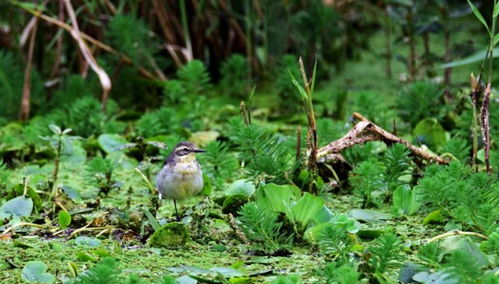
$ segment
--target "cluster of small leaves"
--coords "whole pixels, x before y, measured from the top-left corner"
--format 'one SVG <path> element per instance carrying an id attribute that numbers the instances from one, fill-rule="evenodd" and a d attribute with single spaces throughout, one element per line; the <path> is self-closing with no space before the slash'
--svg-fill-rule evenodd
<path id="1" fill-rule="evenodd" d="M 418 81 L 403 89 L 398 99 L 397 104 L 398 112 L 403 121 L 408 122 L 413 127 L 424 118 L 429 117 L 439 117 L 444 110 L 441 103 L 439 103 L 444 91 L 441 90 L 437 84 L 429 81 Z"/>
<path id="2" fill-rule="evenodd" d="M 353 243 L 347 234 L 346 228 L 342 226 L 328 226 L 321 232 L 317 240 L 320 250 L 324 253 L 328 255 L 335 255 L 337 259 L 344 257 Z"/>
<path id="3" fill-rule="evenodd" d="M 113 258 L 109 257 L 105 257 L 98 263 L 90 269 L 78 275 L 78 277 L 69 281 L 68 283 L 75 284 L 111 284 L 115 283 L 136 284 L 144 284 L 148 283 L 163 284 L 172 284 L 176 283 L 175 278 L 167 276 L 162 277 L 153 282 L 150 282 L 133 274 L 130 275 L 126 278 L 120 277 L 121 271 L 118 267 L 118 262 Z"/>
<path id="4" fill-rule="evenodd" d="M 224 183 L 229 182 L 238 178 L 236 173 L 239 168 L 239 162 L 233 153 L 230 152 L 226 143 L 218 141 L 213 141 L 204 146 L 205 153 L 204 153 L 198 157 L 203 167 L 203 172 L 207 174 L 217 188 L 221 188 Z"/>
<path id="5" fill-rule="evenodd" d="M 373 270 L 375 274 L 381 274 L 385 273 L 389 269 L 396 268 L 400 266 L 401 261 L 403 257 L 401 253 L 401 241 L 395 234 L 391 233 L 386 233 L 381 236 L 375 240 L 371 246 L 369 246 L 369 250 L 372 255 L 369 261 L 369 265 Z"/>
<path id="6" fill-rule="evenodd" d="M 483 232 L 493 232 L 497 227 L 497 221 L 499 218 L 499 184 L 493 179 L 485 173 L 475 173 L 467 166 L 455 161 L 446 166 L 432 165 L 426 168 L 424 176 L 419 182 L 418 188 L 422 191 L 424 201 L 430 206 L 439 209 L 445 214 L 461 224 L 466 228 L 472 227 Z"/>
<path id="7" fill-rule="evenodd" d="M 293 165 L 293 154 L 284 144 L 279 137 L 264 127 L 254 124 L 246 125 L 238 118 L 234 118 L 229 121 L 229 128 L 228 135 L 232 143 L 235 144 L 239 153 L 239 159 L 245 162 L 246 168 L 251 176 L 263 178 L 269 181 L 276 181 L 283 180 L 286 172 L 292 169 Z"/>
<path id="8" fill-rule="evenodd" d="M 239 54 L 234 54 L 229 57 L 222 65 L 220 71 L 222 78 L 220 84 L 224 91 L 236 96 L 240 97 L 244 97 L 249 92 L 251 71 L 249 64 L 245 57 Z"/>
<path id="9" fill-rule="evenodd" d="M 391 108 L 390 102 L 386 102 L 382 104 L 379 103 L 380 94 L 374 91 L 363 91 L 352 94 L 349 99 L 351 102 L 348 108 L 351 112 L 358 112 L 368 118 L 375 123 L 386 129 L 390 129 L 393 123 L 393 119 L 396 114 Z"/>
<path id="10" fill-rule="evenodd" d="M 453 137 L 453 138 L 447 141 L 443 146 L 441 152 L 445 155 L 450 154 L 456 159 L 464 164 L 466 164 L 469 159 L 471 147 L 468 140 L 458 137 Z"/>
<path id="11" fill-rule="evenodd" d="M 162 134 L 172 134 L 175 130 L 178 123 L 176 114 L 173 108 L 166 107 L 162 107 L 158 109 L 150 112 L 148 112 L 141 116 L 136 125 L 136 130 L 138 135 L 144 137 L 150 137 Z"/>
<path id="12" fill-rule="evenodd" d="M 205 65 L 201 61 L 197 60 L 191 60 L 177 71 L 177 75 L 178 79 L 182 82 L 185 89 L 188 94 L 193 95 L 205 94 L 207 90 L 211 89 L 210 76 Z"/>
<path id="13" fill-rule="evenodd" d="M 48 118 L 49 119 L 59 125 L 73 129 L 74 133 L 81 136 L 86 137 L 93 135 L 98 135 L 106 132 L 117 133 L 123 132 L 124 128 L 124 124 L 115 120 L 119 110 L 118 105 L 112 100 L 108 100 L 108 108 L 106 113 L 102 112 L 100 103 L 96 98 L 89 96 L 84 97 L 80 98 L 69 104 L 62 110 L 57 110 L 51 113 Z"/>
<path id="14" fill-rule="evenodd" d="M 106 196 L 109 192 L 111 190 L 118 187 L 118 184 L 114 181 L 113 177 L 113 173 L 116 168 L 112 160 L 100 157 L 95 157 L 87 163 L 86 169 L 93 182 L 100 190 Z"/>
<path id="15" fill-rule="evenodd" d="M 354 284 L 359 283 L 360 274 L 353 265 L 348 263 L 340 265 L 340 262 L 332 262 L 327 264 L 321 273 L 321 276 L 326 279 L 326 283 L 331 284 L 339 283 L 340 284 Z"/>
<path id="16" fill-rule="evenodd" d="M 0 53 L 0 92 L 2 95 L 2 106 L 0 109 L 0 117 L 4 117 L 10 119 L 16 118 L 19 112 L 20 100 L 20 94 L 22 94 L 24 78 L 24 65 L 21 59 L 12 53 L 2 50 Z M 42 81 L 37 70 L 32 70 L 32 78 L 31 97 L 33 102 L 36 103 L 43 97 L 43 92 L 44 90 Z"/>
<path id="17" fill-rule="evenodd" d="M 137 18 L 132 14 L 116 14 L 109 23 L 109 29 L 107 30 L 107 34 L 113 46 L 117 48 L 122 52 L 130 57 L 133 63 L 137 65 L 144 65 L 149 67 L 153 67 L 153 60 L 158 52 L 160 46 L 151 35 L 152 34 L 146 24 L 142 19 Z"/>
<path id="18" fill-rule="evenodd" d="M 360 163 L 354 168 L 349 179 L 353 188 L 355 193 L 364 198 L 364 202 L 366 206 L 373 205 L 380 206 L 398 186 L 408 183 L 400 179 L 403 176 L 408 174 L 411 167 L 411 162 L 408 151 L 402 144 L 396 144 L 386 150 L 381 160 L 372 157 L 367 160 Z"/>
<path id="19" fill-rule="evenodd" d="M 278 221 L 278 214 L 270 212 L 259 207 L 257 203 L 253 202 L 247 202 L 241 209 L 239 213 L 240 215 L 238 219 L 240 220 L 243 231 L 248 238 L 263 245 L 266 250 L 272 251 L 281 248 L 286 242 L 285 236 L 281 230 L 283 223 Z"/>
<path id="20" fill-rule="evenodd" d="M 492 268 L 491 263 L 488 259 L 497 252 L 497 246 L 495 251 L 490 251 L 488 247 L 490 239 L 482 244 L 480 249 L 470 238 L 464 238 L 455 243 L 452 249 L 446 250 L 437 243 L 429 243 L 423 246 L 418 253 L 418 257 L 424 265 L 420 266 L 417 270 L 422 274 L 422 278 L 431 279 L 436 282 L 444 280 L 459 283 L 497 283 L 492 280 L 497 280 L 496 276 L 487 269 Z M 494 233 L 489 236 L 494 239 Z M 487 252 L 492 255 L 486 255 Z M 497 240 L 491 242 L 497 242 Z"/>

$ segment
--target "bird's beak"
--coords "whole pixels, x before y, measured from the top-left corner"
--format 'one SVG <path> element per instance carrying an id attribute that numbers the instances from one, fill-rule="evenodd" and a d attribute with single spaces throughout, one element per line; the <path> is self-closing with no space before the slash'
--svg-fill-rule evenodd
<path id="1" fill-rule="evenodd" d="M 196 148 L 198 149 L 193 149 L 192 152 L 197 153 L 203 153 L 206 151 L 202 149 L 200 149 Z"/>

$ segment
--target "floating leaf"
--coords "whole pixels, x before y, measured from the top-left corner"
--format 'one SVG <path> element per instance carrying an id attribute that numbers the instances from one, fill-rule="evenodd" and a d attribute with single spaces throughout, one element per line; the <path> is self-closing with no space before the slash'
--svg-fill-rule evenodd
<path id="1" fill-rule="evenodd" d="M 367 222 L 369 223 L 374 222 L 391 219 L 391 216 L 385 213 L 376 210 L 366 209 L 353 209 L 348 212 L 349 216 L 357 220 Z"/>
<path id="2" fill-rule="evenodd" d="M 101 241 L 98 239 L 93 238 L 85 236 L 80 236 L 75 239 L 75 243 L 78 245 L 92 247 L 97 247 L 101 245 Z"/>
<path id="3" fill-rule="evenodd" d="M 415 128 L 413 133 L 417 140 L 424 144 L 437 148 L 444 145 L 446 141 L 445 131 L 441 124 L 434 118 L 425 118 L 418 123 Z"/>
<path id="4" fill-rule="evenodd" d="M 240 195 L 248 197 L 252 195 L 255 191 L 255 187 L 253 183 L 250 181 L 242 179 L 234 181 L 231 185 L 230 184 L 226 191 L 226 195 Z"/>
<path id="5" fill-rule="evenodd" d="M 117 150 L 124 145 L 128 143 L 125 138 L 122 137 L 116 134 L 101 134 L 98 139 L 98 143 L 101 149 L 107 153 L 110 153 Z"/>
<path id="6" fill-rule="evenodd" d="M 22 270 L 22 276 L 23 280 L 30 282 L 53 283 L 55 282 L 55 276 L 51 274 L 46 272 L 47 271 L 47 267 L 45 263 L 41 261 L 31 261 L 27 263 L 26 264 Z"/>
<path id="7" fill-rule="evenodd" d="M 0 219 L 10 218 L 10 216 L 19 217 L 26 217 L 30 216 L 33 208 L 33 203 L 32 199 L 24 196 L 19 196 L 12 199 L 3 204 L 0 208 Z"/>

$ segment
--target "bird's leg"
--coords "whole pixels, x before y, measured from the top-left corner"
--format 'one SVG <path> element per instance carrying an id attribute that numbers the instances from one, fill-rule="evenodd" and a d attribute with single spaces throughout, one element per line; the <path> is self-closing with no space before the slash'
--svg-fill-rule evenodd
<path id="1" fill-rule="evenodd" d="M 176 201 L 177 200 L 173 199 L 175 210 L 177 221 L 180 221 L 180 219 L 177 209 Z"/>

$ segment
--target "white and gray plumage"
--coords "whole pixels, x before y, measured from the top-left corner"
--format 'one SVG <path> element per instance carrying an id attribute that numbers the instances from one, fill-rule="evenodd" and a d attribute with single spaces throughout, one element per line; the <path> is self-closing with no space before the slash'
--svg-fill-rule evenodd
<path id="1" fill-rule="evenodd" d="M 176 200 L 182 200 L 186 198 L 197 194 L 201 192 L 203 188 L 203 178 L 202 171 L 198 162 L 197 162 L 195 154 L 198 153 L 204 152 L 204 150 L 199 149 L 192 143 L 184 141 L 176 145 L 175 147 L 165 161 L 163 167 L 156 177 L 156 184 L 160 193 L 160 198 L 172 199 L 174 202 L 177 219 L 179 219 L 176 204 Z"/>

